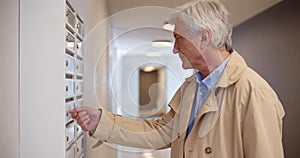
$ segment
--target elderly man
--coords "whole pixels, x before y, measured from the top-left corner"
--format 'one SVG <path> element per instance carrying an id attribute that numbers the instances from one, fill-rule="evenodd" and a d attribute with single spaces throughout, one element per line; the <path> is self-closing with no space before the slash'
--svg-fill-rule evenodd
<path id="1" fill-rule="evenodd" d="M 102 109 L 96 109 L 89 107 L 77 108 L 70 112 L 84 130 L 89 131 L 92 136 L 99 140 L 99 144 L 105 142 L 143 148 L 159 149 L 171 147 L 171 158 L 199 158 L 203 157 L 220 158 L 284 158 L 282 143 L 282 119 L 284 115 L 284 110 L 279 100 L 269 84 L 250 68 L 246 64 L 244 60 L 237 52 L 232 49 L 230 14 L 221 2 L 214 0 L 198 0 L 186 4 L 177 8 L 176 12 L 170 17 L 170 22 L 175 24 L 174 36 L 175 42 L 173 53 L 178 54 L 181 60 L 183 69 L 195 69 L 196 73 L 187 79 L 175 94 L 169 104 L 171 110 L 160 119 L 156 120 L 149 120 L 135 119 L 113 114 Z"/>

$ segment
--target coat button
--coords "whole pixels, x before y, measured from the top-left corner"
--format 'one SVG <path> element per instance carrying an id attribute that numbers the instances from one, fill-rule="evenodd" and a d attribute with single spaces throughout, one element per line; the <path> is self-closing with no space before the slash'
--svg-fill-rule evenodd
<path id="1" fill-rule="evenodd" d="M 207 154 L 211 154 L 212 150 L 211 147 L 206 147 L 205 150 L 206 155 Z"/>

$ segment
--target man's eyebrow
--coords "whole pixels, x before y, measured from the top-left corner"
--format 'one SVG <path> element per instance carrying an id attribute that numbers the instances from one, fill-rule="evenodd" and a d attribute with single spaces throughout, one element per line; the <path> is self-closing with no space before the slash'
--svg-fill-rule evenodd
<path id="1" fill-rule="evenodd" d="M 182 36 L 182 35 L 177 33 L 173 33 L 174 38 L 181 38 Z"/>

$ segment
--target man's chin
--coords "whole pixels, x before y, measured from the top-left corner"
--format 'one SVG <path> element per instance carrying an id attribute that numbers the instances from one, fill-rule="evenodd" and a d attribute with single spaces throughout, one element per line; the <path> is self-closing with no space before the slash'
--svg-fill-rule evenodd
<path id="1" fill-rule="evenodd" d="M 189 65 L 182 64 L 182 68 L 187 70 L 188 69 L 193 69 L 193 67 Z"/>

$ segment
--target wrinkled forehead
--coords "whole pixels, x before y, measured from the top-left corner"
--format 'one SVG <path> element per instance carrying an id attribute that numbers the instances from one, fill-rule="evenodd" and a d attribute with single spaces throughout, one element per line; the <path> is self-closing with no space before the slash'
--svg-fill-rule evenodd
<path id="1" fill-rule="evenodd" d="M 191 32 L 186 28 L 184 22 L 183 24 L 182 20 L 178 19 L 174 22 L 175 27 L 173 32 L 174 36 L 178 36 L 179 35 L 187 38 L 188 37 L 191 35 Z"/>
<path id="2" fill-rule="evenodd" d="M 177 22 L 174 22 L 175 27 L 173 33 L 173 34 L 175 38 L 179 36 L 182 37 L 183 37 L 188 40 L 192 40 L 197 38 L 199 34 L 195 34 L 193 33 L 188 29 L 187 28 L 184 22 L 183 22 L 179 19 L 177 20 L 175 21 Z"/>

